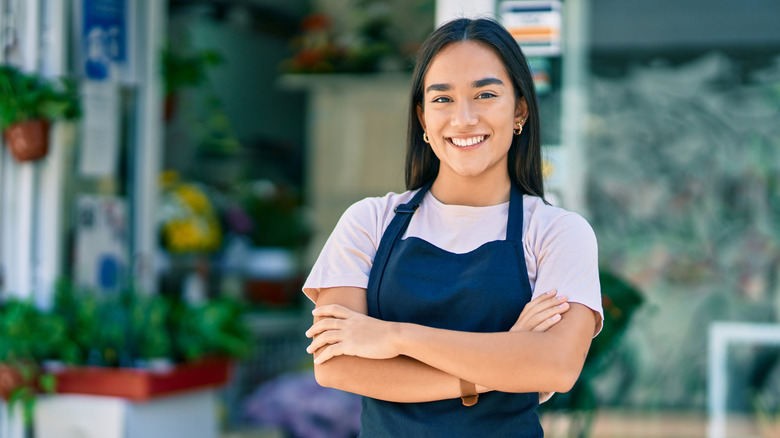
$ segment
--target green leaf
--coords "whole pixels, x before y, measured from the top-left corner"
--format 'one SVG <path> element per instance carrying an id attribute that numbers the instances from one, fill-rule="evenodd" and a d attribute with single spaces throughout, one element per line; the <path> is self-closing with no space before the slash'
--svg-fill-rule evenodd
<path id="1" fill-rule="evenodd" d="M 57 388 L 57 380 L 56 375 L 50 373 L 46 373 L 41 375 L 38 382 L 40 387 L 44 392 L 49 393 L 55 393 Z"/>

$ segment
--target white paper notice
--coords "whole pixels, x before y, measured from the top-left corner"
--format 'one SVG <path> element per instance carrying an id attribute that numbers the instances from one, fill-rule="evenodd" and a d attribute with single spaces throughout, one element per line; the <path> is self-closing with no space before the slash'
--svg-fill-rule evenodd
<path id="1" fill-rule="evenodd" d="M 126 202 L 123 198 L 110 196 L 80 195 L 77 199 L 76 250 L 74 271 L 76 284 L 81 287 L 105 291 L 115 291 L 121 288 L 125 281 L 128 270 L 128 223 Z"/>
<path id="2" fill-rule="evenodd" d="M 82 176 L 93 177 L 113 176 L 116 172 L 119 152 L 120 126 L 119 88 L 117 83 L 109 81 L 84 81 L 83 86 L 83 109 L 84 131 L 79 163 L 79 169 Z"/>

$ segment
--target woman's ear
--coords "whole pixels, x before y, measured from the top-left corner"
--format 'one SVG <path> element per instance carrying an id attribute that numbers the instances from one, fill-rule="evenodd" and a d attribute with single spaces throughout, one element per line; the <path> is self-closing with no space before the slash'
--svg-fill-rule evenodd
<path id="1" fill-rule="evenodd" d="M 416 111 L 418 119 L 422 127 L 423 131 L 427 130 L 426 129 L 424 118 L 424 111 L 421 104 L 419 102 L 416 106 Z"/>
<path id="2" fill-rule="evenodd" d="M 528 116 L 528 108 L 526 100 L 524 96 L 518 99 L 517 102 L 516 110 L 515 115 L 516 118 L 527 118 Z"/>

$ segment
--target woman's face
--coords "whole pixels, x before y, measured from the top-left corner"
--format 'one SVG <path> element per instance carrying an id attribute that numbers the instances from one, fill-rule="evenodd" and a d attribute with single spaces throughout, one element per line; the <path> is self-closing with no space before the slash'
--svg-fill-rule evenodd
<path id="1" fill-rule="evenodd" d="M 516 100 L 511 80 L 502 62 L 493 50 L 480 43 L 470 41 L 450 44 L 442 49 L 432 60 L 423 82 L 423 105 L 417 107 L 417 115 L 429 139 L 431 148 L 440 161 L 439 177 L 477 177 L 498 172 L 507 173 L 507 154 L 513 138 L 513 130 L 528 110 L 523 99 Z"/>

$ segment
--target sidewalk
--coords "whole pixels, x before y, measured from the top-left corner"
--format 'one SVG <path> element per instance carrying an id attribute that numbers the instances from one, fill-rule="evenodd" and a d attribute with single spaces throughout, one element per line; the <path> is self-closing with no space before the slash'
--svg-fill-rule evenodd
<path id="1" fill-rule="evenodd" d="M 706 412 L 644 411 L 623 411 L 612 410 L 602 411 L 598 414 L 593 427 L 591 438 L 707 438 L 707 417 Z M 744 415 L 733 415 L 728 418 L 726 437 L 760 438 L 773 436 L 768 434 L 762 436 L 755 418 Z M 542 419 L 546 438 L 557 438 L 566 437 L 568 428 L 571 418 L 563 414 L 554 414 L 548 413 Z"/>

